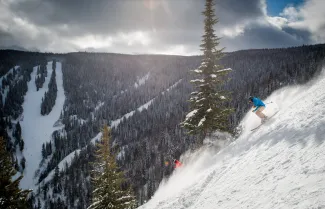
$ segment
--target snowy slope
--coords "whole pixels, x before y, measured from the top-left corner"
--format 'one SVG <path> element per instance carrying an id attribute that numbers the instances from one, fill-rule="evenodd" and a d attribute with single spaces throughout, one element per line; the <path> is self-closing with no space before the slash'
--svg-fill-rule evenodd
<path id="1" fill-rule="evenodd" d="M 325 75 L 323 74 L 316 80 L 304 86 L 287 87 L 277 91 L 266 100 L 277 103 L 268 106 L 269 113 L 280 109 L 277 115 L 255 132 L 249 130 L 258 124 L 256 116 L 250 111 L 242 121 L 245 129 L 238 139 L 218 153 L 214 153 L 211 148 L 199 151 L 185 162 L 184 166 L 174 172 L 170 179 L 162 183 L 152 199 L 146 204 L 139 208 L 144 209 L 191 209 L 254 208 L 258 209 L 267 208 L 277 209 L 286 208 L 325 208 L 325 93 Z"/>
<path id="2" fill-rule="evenodd" d="M 41 108 L 41 102 L 45 92 L 48 90 L 48 85 L 52 72 L 52 62 L 48 62 L 47 67 L 48 75 L 45 80 L 43 87 L 39 89 L 39 91 L 36 90 L 35 80 L 37 71 L 37 66 L 35 66 L 31 75 L 31 80 L 28 84 L 28 91 L 24 97 L 23 110 L 24 118 L 21 122 L 22 132 L 22 136 L 25 142 L 25 147 L 23 153 L 26 159 L 26 168 L 24 172 L 24 177 L 20 183 L 20 187 L 26 189 L 33 189 L 37 181 L 34 177 L 35 172 L 38 168 L 42 158 L 41 153 L 43 143 L 51 141 L 52 133 L 62 127 L 54 126 L 55 122 L 59 119 L 65 99 L 64 90 L 63 88 L 62 67 L 61 63 L 57 62 L 56 67 L 56 79 L 58 91 L 55 104 L 49 115 L 43 116 L 40 114 Z"/>

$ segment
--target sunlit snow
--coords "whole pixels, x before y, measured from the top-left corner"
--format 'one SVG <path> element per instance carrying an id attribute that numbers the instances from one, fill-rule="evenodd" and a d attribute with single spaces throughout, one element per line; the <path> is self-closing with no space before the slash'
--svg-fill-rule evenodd
<path id="1" fill-rule="evenodd" d="M 254 132 L 249 131 L 260 123 L 259 118 L 250 110 L 241 122 L 244 130 L 238 139 L 217 153 L 212 147 L 197 151 L 188 158 L 181 157 L 185 165 L 176 170 L 168 180 L 163 181 L 155 194 L 149 202 L 139 208 L 144 209 L 179 209 L 250 208 L 267 209 L 274 208 L 278 209 L 285 208 L 325 208 L 325 128 L 325 77 L 323 73 L 317 80 L 303 86 L 286 87 L 275 92 L 265 100 L 266 103 L 273 102 L 266 107 L 265 114 L 270 115 L 279 110 L 276 115 Z"/>

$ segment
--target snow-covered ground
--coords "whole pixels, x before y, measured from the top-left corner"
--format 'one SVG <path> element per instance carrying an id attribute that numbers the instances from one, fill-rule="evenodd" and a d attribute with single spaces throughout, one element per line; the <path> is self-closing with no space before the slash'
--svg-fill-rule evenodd
<path id="1" fill-rule="evenodd" d="M 39 89 L 39 91 L 36 90 L 35 79 L 37 71 L 37 67 L 35 66 L 31 75 L 31 80 L 28 84 L 28 91 L 24 98 L 23 109 L 24 119 L 20 121 L 22 129 L 22 136 L 25 143 L 25 147 L 23 153 L 26 159 L 26 168 L 24 172 L 24 176 L 20 183 L 20 187 L 26 189 L 34 189 L 38 179 L 34 179 L 35 172 L 38 168 L 42 158 L 41 154 L 42 144 L 51 140 L 52 134 L 55 130 L 63 127 L 54 127 L 55 122 L 59 119 L 65 99 L 64 90 L 63 88 L 62 67 L 61 63 L 57 62 L 56 67 L 56 79 L 58 91 L 55 105 L 49 115 L 43 116 L 40 114 L 41 108 L 41 102 L 45 92 L 48 90 L 48 85 L 52 72 L 52 62 L 48 62 L 47 67 L 48 75 L 45 80 L 43 87 Z"/>
<path id="2" fill-rule="evenodd" d="M 141 78 L 140 79 L 139 77 L 137 82 L 135 82 L 134 87 L 137 88 L 142 85 L 144 85 L 147 80 L 149 79 L 150 73 L 149 71 L 146 75 Z"/>
<path id="3" fill-rule="evenodd" d="M 144 209 L 202 209 L 243 208 L 266 209 L 296 208 L 315 209 L 325 208 L 325 94 L 325 75 L 323 74 L 316 80 L 303 86 L 286 87 L 273 93 L 266 101 L 273 101 L 265 111 L 270 114 L 279 109 L 278 113 L 253 133 L 249 130 L 258 125 L 258 118 L 249 111 L 242 122 L 245 129 L 237 140 L 216 153 L 210 148 L 198 151 L 185 161 L 185 165 L 174 172 L 170 178 L 162 183 L 152 199 L 146 204 L 139 208 Z"/>

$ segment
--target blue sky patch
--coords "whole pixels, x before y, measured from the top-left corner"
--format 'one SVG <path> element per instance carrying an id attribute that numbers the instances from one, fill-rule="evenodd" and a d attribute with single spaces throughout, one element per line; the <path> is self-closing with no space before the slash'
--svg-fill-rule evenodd
<path id="1" fill-rule="evenodd" d="M 291 5 L 298 6 L 304 2 L 304 0 L 267 0 L 267 9 L 268 15 L 273 16 L 278 16 L 283 10 L 287 5 Z"/>

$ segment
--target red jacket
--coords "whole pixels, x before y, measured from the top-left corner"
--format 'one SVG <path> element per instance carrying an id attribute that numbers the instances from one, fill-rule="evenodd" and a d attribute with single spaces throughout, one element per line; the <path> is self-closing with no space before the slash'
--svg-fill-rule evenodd
<path id="1" fill-rule="evenodd" d="M 180 161 L 176 160 L 174 162 L 174 165 L 175 163 L 174 168 L 177 168 L 182 166 L 182 163 Z"/>

